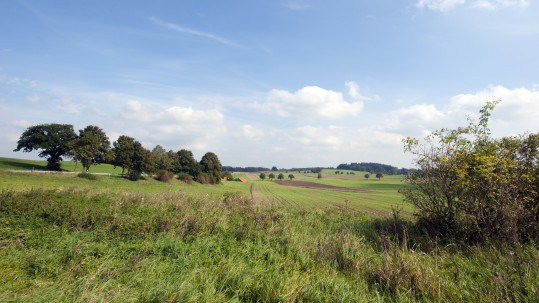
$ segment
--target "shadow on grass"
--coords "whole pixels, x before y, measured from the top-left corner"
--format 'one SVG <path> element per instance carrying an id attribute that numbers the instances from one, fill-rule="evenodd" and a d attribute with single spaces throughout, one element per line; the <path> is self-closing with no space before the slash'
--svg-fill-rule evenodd
<path id="1" fill-rule="evenodd" d="M 5 169 L 26 170 L 47 170 L 49 169 L 45 165 L 33 163 L 26 163 L 17 161 L 3 160 L 0 165 Z"/>

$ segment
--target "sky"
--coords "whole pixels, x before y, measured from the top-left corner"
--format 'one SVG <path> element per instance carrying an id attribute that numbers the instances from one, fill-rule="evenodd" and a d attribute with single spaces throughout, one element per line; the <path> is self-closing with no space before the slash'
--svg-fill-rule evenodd
<path id="1" fill-rule="evenodd" d="M 7 0 L 0 3 L 0 157 L 37 159 L 37 153 L 12 152 L 22 132 L 29 126 L 46 123 L 71 123 L 77 131 L 90 124 L 100 126 L 113 142 L 121 135 L 132 136 L 150 150 L 159 144 L 168 150 L 190 149 L 198 160 L 208 151 L 216 153 L 223 165 L 290 168 L 323 166 L 330 167 L 352 162 L 376 162 L 402 167 L 413 167 L 413 156 L 404 153 L 402 139 L 409 136 L 421 138 L 435 130 L 467 125 L 466 117 L 477 117 L 478 111 L 487 101 L 502 100 L 492 114 L 490 127 L 495 138 L 539 131 L 539 3 L 534 0 L 324 0 L 136 1 L 57 1 Z"/>

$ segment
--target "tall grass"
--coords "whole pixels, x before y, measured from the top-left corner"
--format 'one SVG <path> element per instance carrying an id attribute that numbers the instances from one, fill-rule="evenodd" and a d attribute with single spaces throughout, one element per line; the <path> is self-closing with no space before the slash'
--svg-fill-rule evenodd
<path id="1" fill-rule="evenodd" d="M 437 243 L 436 239 L 422 239 L 414 236 L 408 224 L 398 218 L 371 220 L 347 209 L 289 209 L 255 205 L 240 194 L 233 192 L 225 193 L 219 198 L 203 195 L 187 195 L 181 192 L 150 194 L 120 192 L 95 194 L 89 191 L 35 189 L 26 191 L 3 190 L 0 197 L 0 302 L 301 302 L 387 302 L 446 301 L 457 302 L 532 301 L 539 296 L 539 250 L 532 244 L 510 248 L 488 247 L 461 247 Z"/>

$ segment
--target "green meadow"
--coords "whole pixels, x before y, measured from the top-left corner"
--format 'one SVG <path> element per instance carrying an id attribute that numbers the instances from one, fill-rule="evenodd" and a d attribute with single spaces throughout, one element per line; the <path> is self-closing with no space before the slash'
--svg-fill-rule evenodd
<path id="1" fill-rule="evenodd" d="M 293 172 L 296 181 L 307 181 L 357 190 L 344 191 L 279 185 L 274 181 L 226 182 L 219 185 L 186 184 L 178 180 L 163 183 L 150 178 L 134 182 L 113 175 L 100 175 L 94 180 L 78 177 L 77 173 L 14 173 L 5 170 L 24 169 L 40 163 L 0 158 L 0 302 L 536 302 L 539 297 L 539 251 L 533 243 L 507 247 L 493 245 L 469 246 L 427 237 L 413 226 L 413 207 L 403 203 L 398 190 L 405 185 L 399 176 L 365 180 L 362 173 L 337 175 L 330 171 L 323 171 L 321 180 L 316 175 Z M 105 172 L 113 167 L 101 165 L 90 168 L 92 172 Z M 248 178 L 253 175 L 240 173 L 233 176 Z M 69 166 L 62 166 L 66 170 L 80 170 Z"/>

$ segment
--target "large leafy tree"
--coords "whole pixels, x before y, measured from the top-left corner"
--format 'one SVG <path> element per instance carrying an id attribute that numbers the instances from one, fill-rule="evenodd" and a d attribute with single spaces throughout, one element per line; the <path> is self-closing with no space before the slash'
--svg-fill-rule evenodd
<path id="1" fill-rule="evenodd" d="M 219 183 L 220 181 L 220 177 L 222 169 L 222 167 L 221 163 L 216 154 L 211 152 L 207 152 L 202 158 L 200 162 L 200 166 L 203 172 L 208 174 L 211 178 L 211 183 Z"/>
<path id="2" fill-rule="evenodd" d="M 79 136 L 71 141 L 69 145 L 70 147 L 70 153 L 76 161 L 80 161 L 85 171 L 88 171 L 92 165 L 94 165 L 105 162 L 105 159 L 110 149 L 110 142 L 105 132 L 97 126 L 90 125 L 79 131 Z"/>
<path id="3" fill-rule="evenodd" d="M 195 159 L 192 152 L 188 150 L 184 149 L 183 149 L 177 152 L 177 164 L 176 168 L 174 172 L 178 173 L 183 172 L 188 174 L 194 177 L 198 174 L 198 170 L 199 170 L 197 161 Z"/>
<path id="4" fill-rule="evenodd" d="M 62 157 L 68 154 L 69 150 L 69 142 L 77 137 L 72 125 L 66 124 L 41 124 L 39 125 L 32 126 L 23 132 L 17 143 L 17 147 L 14 151 L 30 152 L 35 150 L 39 150 L 39 157 L 47 158 L 47 167 L 52 170 L 60 170 L 60 163 L 63 159 Z"/>
<path id="5" fill-rule="evenodd" d="M 138 180 L 141 176 L 143 172 L 150 173 L 154 171 L 155 164 L 153 156 L 151 152 L 143 147 L 141 143 L 135 140 L 133 143 L 133 152 L 131 156 L 130 162 L 128 166 L 128 173 L 129 179 L 134 180 Z"/>
<path id="6" fill-rule="evenodd" d="M 178 158 L 177 154 L 172 151 L 168 151 L 160 145 L 157 145 L 151 152 L 153 156 L 155 163 L 155 169 L 158 170 L 174 171 L 178 164 Z"/>
<path id="7" fill-rule="evenodd" d="M 130 167 L 132 160 L 132 156 L 134 152 L 134 148 L 135 139 L 129 136 L 121 135 L 113 144 L 114 158 L 113 163 L 115 167 L 117 166 L 122 168 L 122 176 L 125 172 L 125 169 Z"/>
<path id="8" fill-rule="evenodd" d="M 113 149 L 115 157 L 113 165 L 122 167 L 122 176 L 127 168 L 128 176 L 131 180 L 138 180 L 144 172 L 150 173 L 154 171 L 155 165 L 154 157 L 151 152 L 143 147 L 142 144 L 133 138 L 123 135 L 122 135 L 113 143 L 114 147 Z"/>

